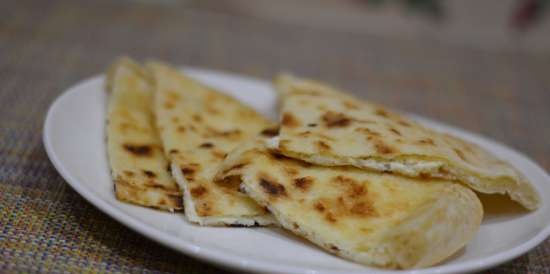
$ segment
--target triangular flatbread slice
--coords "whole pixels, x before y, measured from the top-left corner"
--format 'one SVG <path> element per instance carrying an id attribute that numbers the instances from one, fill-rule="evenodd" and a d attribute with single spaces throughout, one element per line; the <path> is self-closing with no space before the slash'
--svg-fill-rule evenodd
<path id="1" fill-rule="evenodd" d="M 309 80 L 300 79 L 290 76 L 281 76 L 276 81 L 276 86 L 282 97 L 281 128 L 279 137 L 271 142 L 271 146 L 278 148 L 285 155 L 321 165 L 350 165 L 362 168 L 384 172 L 391 172 L 413 177 L 425 177 L 458 180 L 475 190 L 484 193 L 497 193 L 506 194 L 526 208 L 532 210 L 538 207 L 539 199 L 535 189 L 523 175 L 509 164 L 499 159 L 478 146 L 455 137 L 426 128 L 415 122 L 382 106 L 362 101 L 325 84 Z"/>
<path id="2" fill-rule="evenodd" d="M 154 77 L 156 89 L 155 108 L 157 123 L 165 152 L 171 162 L 172 174 L 184 192 L 185 215 L 190 221 L 203 225 L 238 225 L 245 226 L 273 224 L 274 220 L 266 211 L 251 199 L 238 191 L 238 186 L 224 185 L 220 186 L 213 183 L 213 178 L 218 166 L 226 156 L 226 154 L 240 143 L 256 135 L 272 123 L 250 108 L 235 99 L 202 84 L 185 75 L 179 71 L 164 64 L 152 62 L 147 65 Z"/>
<path id="3" fill-rule="evenodd" d="M 414 268 L 431 266 L 449 257 L 471 240 L 479 228 L 483 213 L 480 201 L 471 190 L 457 183 L 433 179 L 421 180 L 396 175 L 371 172 L 352 167 L 330 167 L 313 165 L 268 151 L 261 140 L 243 145 L 231 152 L 221 167 L 216 179 L 231 185 L 241 183 L 241 189 L 261 205 L 267 207 L 281 225 L 285 228 L 308 239 L 331 253 L 364 264 L 390 268 Z"/>
<path id="4" fill-rule="evenodd" d="M 149 76 L 139 65 L 127 58 L 122 58 L 110 67 L 107 77 L 107 89 L 109 93 L 107 121 L 107 150 L 112 175 L 115 185 L 115 192 L 117 199 L 130 203 L 172 211 L 182 208 L 181 192 L 168 171 L 169 164 L 164 155 L 158 134 L 154 125 L 152 110 L 152 88 Z"/>

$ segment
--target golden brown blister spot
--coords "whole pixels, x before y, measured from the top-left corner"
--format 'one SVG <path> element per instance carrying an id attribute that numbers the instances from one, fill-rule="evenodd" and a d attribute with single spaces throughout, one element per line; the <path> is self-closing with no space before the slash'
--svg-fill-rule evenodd
<path id="1" fill-rule="evenodd" d="M 149 145 L 140 145 L 128 144 L 124 144 L 123 147 L 126 151 L 136 156 L 143 157 L 147 157 L 152 155 L 153 153 L 153 146 Z"/>
<path id="2" fill-rule="evenodd" d="M 311 135 L 313 133 L 310 131 L 305 131 L 300 133 L 299 132 L 298 136 L 306 137 Z"/>
<path id="3" fill-rule="evenodd" d="M 403 120 L 399 120 L 397 123 L 405 127 L 409 127 L 411 126 L 410 123 L 407 122 Z"/>
<path id="4" fill-rule="evenodd" d="M 176 130 L 180 133 L 184 133 L 186 129 L 184 126 L 178 126 Z"/>
<path id="5" fill-rule="evenodd" d="M 289 140 L 284 140 L 284 139 L 279 141 L 279 149 L 282 150 L 288 150 L 288 146 L 290 145 L 291 141 Z"/>
<path id="6" fill-rule="evenodd" d="M 180 95 L 177 92 L 173 91 L 168 91 L 165 93 L 168 100 L 174 101 L 178 101 L 180 99 Z"/>
<path id="7" fill-rule="evenodd" d="M 200 166 L 197 164 L 188 164 L 190 165 L 185 165 L 180 167 L 180 169 L 184 176 L 187 180 L 192 180 L 194 179 L 194 175 L 200 170 Z"/>
<path id="8" fill-rule="evenodd" d="M 203 186 L 199 186 L 195 187 L 190 190 L 191 194 L 194 198 L 197 198 L 202 196 L 207 193 L 207 189 Z"/>
<path id="9" fill-rule="evenodd" d="M 292 94 L 302 95 L 317 96 L 321 96 L 321 93 L 318 91 L 306 89 L 302 87 L 296 87 L 289 93 Z"/>
<path id="10" fill-rule="evenodd" d="M 260 134 L 266 137 L 273 137 L 278 135 L 279 133 L 279 128 L 278 126 L 276 127 L 267 128 L 261 131 Z"/>
<path id="11" fill-rule="evenodd" d="M 284 167 L 284 169 L 283 169 L 286 174 L 292 177 L 298 175 L 299 173 L 300 172 L 296 169 L 291 167 Z"/>
<path id="12" fill-rule="evenodd" d="M 402 136 L 401 132 L 400 132 L 396 129 L 392 127 L 390 127 L 390 131 L 399 136 Z"/>
<path id="13" fill-rule="evenodd" d="M 427 172 L 419 172 L 419 177 L 423 179 L 427 179 L 431 177 L 429 173 Z"/>
<path id="14" fill-rule="evenodd" d="M 307 191 L 313 183 L 314 181 L 315 180 L 311 177 L 302 177 L 294 179 L 293 183 L 295 187 L 303 191 Z"/>
<path id="15" fill-rule="evenodd" d="M 379 137 L 380 135 L 380 133 L 365 127 L 359 127 L 361 128 L 356 128 L 354 131 L 364 134 L 368 135 L 369 136 Z"/>
<path id="16" fill-rule="evenodd" d="M 435 145 L 435 143 L 433 139 L 429 138 L 424 138 L 426 139 L 422 139 L 418 141 L 417 142 L 417 143 L 425 145 Z"/>
<path id="17" fill-rule="evenodd" d="M 206 106 L 206 110 L 209 114 L 213 115 L 217 115 L 220 114 L 219 110 L 210 104 L 207 104 Z"/>
<path id="18" fill-rule="evenodd" d="M 202 144 L 198 146 L 201 148 L 210 148 L 214 147 L 214 144 L 213 144 L 209 142 L 204 142 L 206 143 L 202 143 Z"/>
<path id="19" fill-rule="evenodd" d="M 178 154 L 179 152 L 179 150 L 175 149 L 170 149 L 169 152 L 169 154 Z"/>
<path id="20" fill-rule="evenodd" d="M 176 106 L 175 105 L 174 103 L 170 101 L 166 101 L 165 103 L 164 101 L 163 107 L 166 109 L 172 109 Z"/>
<path id="21" fill-rule="evenodd" d="M 353 204 L 350 210 L 351 214 L 359 216 L 368 216 L 373 215 L 374 211 L 375 212 L 373 207 L 370 203 L 364 202 L 360 202 Z"/>
<path id="22" fill-rule="evenodd" d="M 212 208 L 210 204 L 206 202 L 203 202 L 196 206 L 196 210 L 198 215 L 204 217 L 213 215 Z"/>
<path id="23" fill-rule="evenodd" d="M 137 125 L 129 123 L 121 122 L 119 125 L 119 127 L 120 131 L 125 132 L 129 130 L 139 131 L 143 132 L 147 131 L 147 129 L 138 127 Z"/>
<path id="24" fill-rule="evenodd" d="M 458 157 L 464 161 L 468 161 L 467 160 L 464 153 L 461 150 L 457 149 L 453 149 L 454 151 L 458 156 Z"/>
<path id="25" fill-rule="evenodd" d="M 315 127 L 318 125 L 315 123 L 310 123 L 306 125 L 309 127 Z"/>
<path id="26" fill-rule="evenodd" d="M 215 137 L 232 138 L 236 138 L 240 137 L 242 132 L 241 131 L 240 129 L 224 130 L 218 130 L 211 127 L 207 127 L 206 129 L 208 132 L 206 135 L 206 137 Z"/>
<path id="27" fill-rule="evenodd" d="M 294 229 L 298 229 L 301 227 L 296 223 L 295 222 L 292 224 Z"/>
<path id="28" fill-rule="evenodd" d="M 175 191 L 179 190 L 175 187 L 169 187 L 158 183 L 153 180 L 151 180 L 147 182 L 143 185 L 149 188 L 161 189 L 167 191 Z"/>
<path id="29" fill-rule="evenodd" d="M 271 160 L 282 160 L 287 159 L 287 157 L 280 153 L 276 151 L 270 151 L 269 154 Z"/>
<path id="30" fill-rule="evenodd" d="M 286 112 L 282 114 L 281 124 L 288 127 L 297 127 L 301 125 L 301 122 L 293 115 L 290 113 Z"/>
<path id="31" fill-rule="evenodd" d="M 387 118 L 389 117 L 389 113 L 384 109 L 383 108 L 379 108 L 377 109 L 376 109 L 374 113 L 379 116 Z"/>
<path id="32" fill-rule="evenodd" d="M 336 253 L 338 253 L 340 250 L 338 247 L 332 244 L 330 244 L 329 247 L 330 250 Z"/>
<path id="33" fill-rule="evenodd" d="M 361 229 L 360 227 L 360 231 L 364 233 L 365 234 L 369 234 L 373 232 L 373 229 L 371 228 L 366 227 L 362 227 Z"/>
<path id="34" fill-rule="evenodd" d="M 261 187 L 264 191 L 266 193 L 272 197 L 276 197 L 287 196 L 287 193 L 285 187 L 281 184 L 276 182 L 276 181 L 265 174 L 260 174 L 259 179 L 259 183 Z"/>
<path id="35" fill-rule="evenodd" d="M 224 171 L 225 173 L 226 171 L 226 173 L 230 171 L 242 169 L 244 167 L 250 163 L 244 162 L 244 163 L 240 163 L 232 166 Z"/>
<path id="36" fill-rule="evenodd" d="M 215 158 L 222 159 L 222 160 L 226 158 L 227 157 L 227 153 L 226 153 L 222 151 L 217 150 L 213 149 L 215 150 L 211 150 L 211 153 Z"/>
<path id="37" fill-rule="evenodd" d="M 330 145 L 329 145 L 325 142 L 320 140 L 316 142 L 316 144 L 319 150 L 322 151 L 330 151 L 331 149 Z"/>
<path id="38" fill-rule="evenodd" d="M 379 139 L 378 139 L 374 141 L 374 146 L 377 152 L 377 153 L 384 154 L 389 154 L 394 152 L 394 150 L 389 146 Z"/>
<path id="39" fill-rule="evenodd" d="M 330 141 L 336 141 L 335 139 L 329 136 L 322 134 L 318 134 L 318 137 L 325 140 Z"/>
<path id="40" fill-rule="evenodd" d="M 347 100 L 342 102 L 343 106 L 348 109 L 355 110 L 359 109 L 359 106 L 353 102 Z"/>
<path id="41" fill-rule="evenodd" d="M 192 116 L 192 120 L 196 122 L 202 122 L 202 117 L 198 114 L 193 114 Z"/>
<path id="42" fill-rule="evenodd" d="M 156 175 L 153 171 L 147 170 L 142 170 L 143 173 L 146 177 L 151 178 L 155 178 L 156 176 Z"/>
<path id="43" fill-rule="evenodd" d="M 322 117 L 321 117 L 324 122 L 326 127 L 330 128 L 337 127 L 345 127 L 349 125 L 352 121 L 353 120 L 342 113 L 332 112 L 333 111 L 329 111 L 325 113 L 324 113 Z"/>
<path id="44" fill-rule="evenodd" d="M 315 210 L 319 211 L 320 212 L 324 212 L 326 208 L 324 204 L 320 201 L 319 201 L 315 203 L 314 206 Z"/>
<path id="45" fill-rule="evenodd" d="M 124 173 L 123 174 L 129 177 L 133 177 L 134 176 L 134 172 L 126 170 L 122 172 Z"/>
<path id="46" fill-rule="evenodd" d="M 330 212 L 329 212 L 325 214 L 325 219 L 331 223 L 336 223 L 337 221 L 336 217 Z"/>

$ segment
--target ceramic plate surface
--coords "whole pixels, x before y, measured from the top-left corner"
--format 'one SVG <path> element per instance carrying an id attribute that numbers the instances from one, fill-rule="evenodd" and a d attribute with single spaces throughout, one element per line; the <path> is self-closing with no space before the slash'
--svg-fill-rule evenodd
<path id="1" fill-rule="evenodd" d="M 417 116 L 411 117 L 430 127 L 456 135 L 481 146 L 513 164 L 527 176 L 537 189 L 542 200 L 541 207 L 535 212 L 525 212 L 515 205 L 494 197 L 488 197 L 497 206 L 487 207 L 485 217 L 477 235 L 465 248 L 441 264 L 430 268 L 407 271 L 390 271 L 362 266 L 331 255 L 312 245 L 279 229 L 269 228 L 231 228 L 201 227 L 188 223 L 182 214 L 173 214 L 122 203 L 115 199 L 106 156 L 105 139 L 106 96 L 103 77 L 98 76 L 79 83 L 65 92 L 53 102 L 46 117 L 43 139 L 49 158 L 63 178 L 83 197 L 116 220 L 145 236 L 185 254 L 223 266 L 258 273 L 394 273 L 464 273 L 482 270 L 515 258 L 533 248 L 550 234 L 550 179 L 543 169 L 520 153 L 480 136 Z M 192 76 L 206 83 L 223 90 L 253 107 L 267 116 L 276 118 L 276 96 L 269 83 L 246 77 L 207 70 L 189 69 L 184 70 Z"/>

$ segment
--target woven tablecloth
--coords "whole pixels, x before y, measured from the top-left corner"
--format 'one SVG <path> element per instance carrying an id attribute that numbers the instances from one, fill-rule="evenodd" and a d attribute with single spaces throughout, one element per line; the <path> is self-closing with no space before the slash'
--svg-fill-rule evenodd
<path id="1" fill-rule="evenodd" d="M 62 92 L 76 82 L 101 72 L 116 57 L 123 54 L 138 58 L 154 57 L 174 63 L 224 70 L 269 79 L 281 70 L 322 79 L 353 91 L 359 96 L 433 118 L 491 137 L 525 153 L 546 169 L 550 170 L 550 57 L 516 52 L 499 52 L 454 46 L 419 39 L 397 40 L 376 36 L 285 24 L 206 8 L 191 1 L 9 1 L 3 0 L 0 6 L 0 273 L 39 272 L 206 273 L 224 273 L 229 271 L 191 258 L 155 243 L 123 226 L 96 209 L 70 188 L 58 174 L 47 158 L 41 141 L 43 120 L 49 104 Z M 550 273 L 550 240 L 520 258 L 484 273 Z"/>

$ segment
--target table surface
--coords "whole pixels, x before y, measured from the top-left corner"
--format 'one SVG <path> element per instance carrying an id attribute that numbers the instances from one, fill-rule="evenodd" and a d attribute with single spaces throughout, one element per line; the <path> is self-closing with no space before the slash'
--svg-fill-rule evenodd
<path id="1" fill-rule="evenodd" d="M 529 54 L 518 51 L 495 51 L 457 46 L 418 39 L 401 40 L 378 36 L 289 24 L 212 9 L 189 1 L 111 1 L 2 1 L 0 14 L 0 272 L 105 272 L 146 273 L 223 273 L 228 271 L 183 255 L 152 242 L 118 223 L 92 206 L 71 189 L 58 174 L 48 160 L 41 141 L 43 120 L 49 104 L 68 87 L 83 79 L 101 72 L 118 55 L 127 55 L 141 59 L 154 57 L 174 63 L 230 71 L 268 79 L 282 70 L 325 80 L 352 91 L 358 96 L 430 117 L 488 136 L 523 152 L 535 160 L 546 170 L 550 170 L 550 56 Z M 550 273 L 550 239 L 522 257 L 484 273 Z"/>

